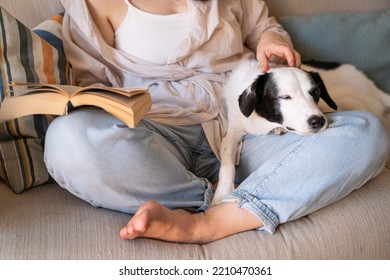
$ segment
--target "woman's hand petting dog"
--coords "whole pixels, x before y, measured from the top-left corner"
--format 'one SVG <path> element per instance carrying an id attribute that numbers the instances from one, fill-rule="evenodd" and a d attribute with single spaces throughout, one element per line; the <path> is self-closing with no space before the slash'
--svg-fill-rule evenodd
<path id="1" fill-rule="evenodd" d="M 291 46 L 279 35 L 273 32 L 266 32 L 262 34 L 262 35 L 258 44 L 256 54 L 257 52 L 257 59 L 260 63 L 262 71 L 267 72 L 270 67 L 269 60 L 270 62 L 271 57 L 276 56 L 280 58 L 285 59 L 290 67 L 294 67 L 301 68 L 301 57 L 299 53 Z"/>

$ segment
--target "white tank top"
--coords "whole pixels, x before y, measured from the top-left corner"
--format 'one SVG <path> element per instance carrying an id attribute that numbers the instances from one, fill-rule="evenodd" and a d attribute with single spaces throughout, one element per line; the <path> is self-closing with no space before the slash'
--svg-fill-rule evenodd
<path id="1" fill-rule="evenodd" d="M 128 11 L 124 20 L 115 32 L 115 48 L 143 60 L 161 65 L 166 64 L 171 53 L 176 46 L 188 37 L 189 31 L 189 15 L 188 11 L 180 13 L 167 15 L 161 15 L 145 12 L 132 5 L 128 0 L 124 0 L 128 7 Z"/>

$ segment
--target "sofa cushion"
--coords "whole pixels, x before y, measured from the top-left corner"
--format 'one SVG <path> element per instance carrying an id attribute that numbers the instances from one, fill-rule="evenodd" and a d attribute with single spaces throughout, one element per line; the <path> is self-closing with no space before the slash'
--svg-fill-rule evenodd
<path id="1" fill-rule="evenodd" d="M 300 219 L 280 225 L 274 236 L 261 231 L 250 231 L 238 234 L 204 245 L 172 243 L 142 238 L 130 241 L 119 238 L 119 229 L 128 222 L 130 215 L 102 208 L 95 208 L 54 183 L 32 189 L 17 196 L 0 182 L 0 211 L 2 215 L 0 221 L 0 259 L 49 260 L 98 260 L 177 260 L 209 259 L 214 260 L 257 260 L 261 259 L 274 260 L 308 260 L 390 260 L 390 209 L 389 205 L 390 189 L 390 170 L 386 167 L 379 176 L 341 200 Z"/>
<path id="2" fill-rule="evenodd" d="M 70 68 L 64 55 L 26 27 L 5 10 L 0 7 L 0 61 L 1 65 L 0 102 L 7 96 L 17 94 L 9 84 L 13 82 L 54 83 L 68 84 L 70 79 Z M 49 178 L 43 159 L 43 148 L 44 136 L 51 117 L 42 115 L 35 115 L 0 124 L 0 176 L 15 192 L 19 193 L 31 187 L 45 183 Z"/>
<path id="3" fill-rule="evenodd" d="M 303 16 L 288 16 L 278 19 L 281 23 L 290 34 L 292 38 L 295 48 L 301 53 L 303 61 L 313 60 L 333 61 L 352 64 L 364 71 L 376 84 L 380 88 L 390 94 L 390 55 L 389 48 L 390 28 L 390 9 L 383 10 L 360 12 L 342 12 Z"/>
<path id="4" fill-rule="evenodd" d="M 54 47 L 64 55 L 64 51 L 62 39 L 62 27 L 63 17 L 64 13 L 60 13 L 44 21 L 32 29 L 32 31 L 44 40 Z"/>

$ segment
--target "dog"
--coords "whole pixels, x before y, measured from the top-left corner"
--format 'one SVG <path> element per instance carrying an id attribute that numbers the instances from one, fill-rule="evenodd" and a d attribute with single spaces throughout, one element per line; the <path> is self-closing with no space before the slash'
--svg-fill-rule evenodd
<path id="1" fill-rule="evenodd" d="M 321 132 L 328 127 L 328 121 L 324 113 L 338 110 L 367 110 L 379 116 L 390 106 L 390 97 L 381 91 L 361 72 L 351 65 L 342 65 L 334 63 L 313 63 L 316 67 L 306 64 L 301 69 L 283 66 L 273 66 L 268 73 L 263 73 L 257 60 L 245 60 L 232 72 L 223 88 L 222 103 L 226 111 L 228 121 L 226 134 L 223 138 L 220 151 L 221 159 L 221 165 L 219 173 L 219 181 L 211 205 L 215 206 L 234 190 L 235 166 L 239 144 L 243 136 L 248 134 L 257 135 L 264 135 L 273 131 L 278 134 L 289 132 L 297 133 L 303 135 L 309 135 Z M 366 96 L 369 91 L 371 96 Z"/>

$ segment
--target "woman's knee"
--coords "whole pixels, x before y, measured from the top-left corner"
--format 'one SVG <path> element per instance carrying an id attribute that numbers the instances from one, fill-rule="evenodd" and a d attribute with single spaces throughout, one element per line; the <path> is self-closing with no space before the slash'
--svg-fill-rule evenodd
<path id="1" fill-rule="evenodd" d="M 71 174 L 77 171 L 86 172 L 93 168 L 103 167 L 103 162 L 110 162 L 111 151 L 107 151 L 107 147 L 114 146 L 118 141 L 118 135 L 122 130 L 127 130 L 126 134 L 132 132 L 118 120 L 102 110 L 90 109 L 86 110 L 77 110 L 66 116 L 56 118 L 51 124 L 48 129 L 45 140 L 45 160 L 48 170 L 55 179 L 58 173 L 65 174 Z"/>
<path id="2" fill-rule="evenodd" d="M 46 134 L 45 141 L 45 160 L 54 163 L 64 162 L 67 157 L 73 156 L 76 154 L 81 154 L 83 150 L 80 148 L 86 144 L 82 143 L 86 140 L 85 134 L 88 126 L 92 123 L 91 120 L 93 114 L 93 110 L 90 111 L 92 112 L 80 110 L 81 111 L 75 111 L 66 116 L 61 116 L 55 119 L 50 125 Z M 78 151 L 77 153 L 73 153 L 74 149 Z"/>
<path id="3" fill-rule="evenodd" d="M 373 114 L 369 112 L 362 111 L 354 112 L 356 121 L 355 121 L 353 129 L 355 129 L 356 137 L 361 138 L 362 142 L 374 148 L 379 151 L 382 151 L 384 155 L 389 155 L 390 145 L 389 146 L 390 140 L 388 131 L 384 123 L 380 118 Z"/>
<path id="4" fill-rule="evenodd" d="M 381 119 L 372 113 L 363 111 L 354 111 L 335 115 L 336 119 L 342 116 L 338 124 L 338 127 L 344 130 L 344 133 L 340 133 L 340 136 L 346 139 L 342 139 L 347 149 L 350 148 L 364 158 L 368 164 L 374 164 L 383 165 L 386 161 L 390 152 L 390 140 L 387 128 L 386 127 Z"/>

